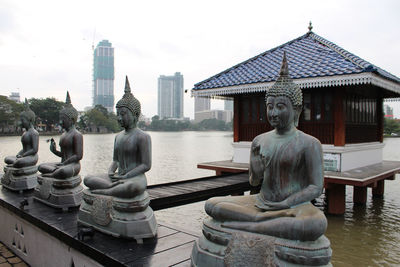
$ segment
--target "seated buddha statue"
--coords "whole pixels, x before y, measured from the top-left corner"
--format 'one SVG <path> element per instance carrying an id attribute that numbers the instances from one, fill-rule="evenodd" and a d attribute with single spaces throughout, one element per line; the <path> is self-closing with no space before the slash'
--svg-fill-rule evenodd
<path id="1" fill-rule="evenodd" d="M 2 178 L 2 184 L 7 188 L 15 191 L 19 191 L 33 188 L 37 185 L 36 176 L 37 168 L 36 164 L 38 159 L 39 134 L 34 128 L 35 114 L 29 107 L 27 99 L 25 99 L 24 107 L 25 109 L 20 115 L 20 125 L 25 131 L 21 137 L 22 149 L 18 152 L 16 156 L 8 156 L 3 160 L 7 164 L 4 170 L 5 174 Z"/>
<path id="2" fill-rule="evenodd" d="M 152 210 L 149 206 L 149 199 L 146 191 L 147 185 L 147 180 L 145 174 L 151 167 L 151 139 L 149 135 L 137 127 L 137 123 L 140 115 L 141 109 L 140 102 L 132 95 L 128 79 L 126 76 L 125 93 L 121 100 L 116 104 L 118 122 L 125 129 L 116 135 L 114 143 L 113 160 L 110 165 L 107 174 L 90 175 L 84 178 L 84 183 L 88 188 L 84 193 L 84 203 L 81 207 L 79 215 L 79 222 L 85 225 L 89 225 L 101 231 L 123 237 L 136 239 L 138 242 L 142 242 L 142 238 L 153 237 L 156 232 L 156 224 L 154 215 Z M 110 209 L 96 210 L 96 203 L 101 201 L 109 203 Z"/>
<path id="3" fill-rule="evenodd" d="M 50 151 L 57 156 L 61 158 L 61 162 L 55 163 L 44 163 L 40 164 L 38 170 L 42 174 L 38 176 L 38 185 L 35 196 L 36 199 L 54 207 L 61 208 L 75 207 L 80 205 L 83 189 L 81 185 L 81 178 L 79 174 L 81 168 L 80 161 L 83 156 L 83 135 L 74 127 L 78 117 L 78 111 L 73 107 L 69 93 L 67 91 L 66 103 L 59 115 L 60 119 L 60 123 L 64 131 L 60 138 L 59 144 L 61 149 L 59 151 L 53 138 L 51 140 L 50 147 Z"/>
<path id="4" fill-rule="evenodd" d="M 57 150 L 55 141 L 51 138 L 50 151 L 57 156 L 61 158 L 61 162 L 57 163 L 44 163 L 39 165 L 39 170 L 42 174 L 43 177 L 53 177 L 59 179 L 65 179 L 79 174 L 81 168 L 80 161 L 83 156 L 83 138 L 81 133 L 74 127 L 77 120 L 78 114 L 77 110 L 72 106 L 69 92 L 67 92 L 66 105 L 60 112 L 60 122 L 64 132 L 60 138 L 59 144 L 61 150 Z"/>
<path id="5" fill-rule="evenodd" d="M 193 249 L 192 262 L 196 263 L 207 263 L 214 262 L 216 258 L 210 259 L 212 252 L 223 264 L 238 258 L 237 253 L 241 254 L 240 258 L 257 266 L 267 258 L 271 259 L 280 266 L 288 262 L 295 264 L 316 265 L 324 265 L 329 264 L 331 253 L 329 241 L 323 235 L 327 227 L 327 221 L 322 211 L 312 205 L 311 201 L 321 195 L 323 188 L 323 156 L 321 144 L 317 139 L 297 129 L 298 122 L 302 107 L 302 91 L 291 79 L 288 73 L 288 63 L 284 55 L 279 77 L 275 83 L 265 94 L 267 118 L 274 130 L 258 135 L 252 142 L 250 152 L 249 181 L 252 186 L 261 185 L 260 193 L 254 195 L 219 197 L 209 199 L 205 205 L 205 211 L 211 217 L 204 221 L 203 228 L 204 237 L 200 238 Z M 270 251 L 270 255 L 265 254 L 268 249 L 254 257 L 248 258 L 242 256 L 243 252 L 250 248 L 243 245 L 255 240 L 260 240 L 261 246 L 273 247 Z"/>

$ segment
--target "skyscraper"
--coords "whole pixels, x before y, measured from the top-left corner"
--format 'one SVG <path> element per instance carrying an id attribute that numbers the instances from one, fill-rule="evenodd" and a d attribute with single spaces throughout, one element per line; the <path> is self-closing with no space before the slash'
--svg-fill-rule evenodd
<path id="1" fill-rule="evenodd" d="M 93 64 L 93 106 L 100 104 L 106 108 L 110 112 L 112 112 L 114 107 L 114 49 L 111 44 L 108 40 L 104 40 L 99 43 L 94 51 Z"/>
<path id="2" fill-rule="evenodd" d="M 210 98 L 196 97 L 194 99 L 195 108 L 194 110 L 195 114 L 197 112 L 208 110 L 210 110 Z"/>
<path id="3" fill-rule="evenodd" d="M 161 119 L 166 118 L 183 118 L 183 76 L 180 72 L 176 72 L 174 76 L 167 76 L 161 75 L 158 79 L 158 114 Z"/>
<path id="4" fill-rule="evenodd" d="M 203 114 L 204 111 L 209 111 L 210 109 L 210 98 L 195 97 L 194 100 L 194 116 L 195 122 L 199 122 L 204 119 L 201 114 Z"/>

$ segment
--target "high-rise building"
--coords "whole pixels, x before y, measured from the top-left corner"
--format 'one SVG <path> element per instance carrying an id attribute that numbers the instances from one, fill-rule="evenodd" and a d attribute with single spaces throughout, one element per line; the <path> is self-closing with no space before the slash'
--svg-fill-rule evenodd
<path id="1" fill-rule="evenodd" d="M 97 46 L 94 50 L 93 65 L 93 106 L 100 104 L 106 108 L 110 112 L 112 112 L 114 108 L 114 49 L 111 44 L 108 40 L 104 40 L 99 42 Z"/>
<path id="2" fill-rule="evenodd" d="M 200 119 L 198 117 L 201 112 L 210 110 L 210 98 L 195 97 L 194 100 L 194 118 L 196 122 Z M 201 118 L 202 118 L 201 114 L 200 117 Z"/>
<path id="3" fill-rule="evenodd" d="M 194 110 L 195 114 L 197 112 L 208 110 L 210 110 L 210 98 L 195 97 L 194 99 L 195 105 Z"/>
<path id="4" fill-rule="evenodd" d="M 158 114 L 161 119 L 166 118 L 183 118 L 183 96 L 184 92 L 183 87 L 183 76 L 180 72 L 176 72 L 174 76 L 167 76 L 161 75 L 158 79 Z"/>

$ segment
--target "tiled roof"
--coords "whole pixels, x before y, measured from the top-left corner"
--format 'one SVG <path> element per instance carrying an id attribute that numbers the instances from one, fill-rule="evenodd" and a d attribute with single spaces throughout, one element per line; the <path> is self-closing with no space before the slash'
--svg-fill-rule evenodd
<path id="1" fill-rule="evenodd" d="M 325 77 L 340 75 L 345 75 L 358 74 L 368 72 L 374 73 L 397 84 L 400 84 L 399 78 L 368 62 L 360 58 L 312 32 L 308 33 L 300 37 L 247 60 L 224 71 L 196 84 L 193 89 L 194 91 L 199 90 L 243 85 L 248 84 L 273 82 L 277 79 L 283 55 L 283 51 L 286 51 L 289 65 L 289 74 L 293 79 Z"/>

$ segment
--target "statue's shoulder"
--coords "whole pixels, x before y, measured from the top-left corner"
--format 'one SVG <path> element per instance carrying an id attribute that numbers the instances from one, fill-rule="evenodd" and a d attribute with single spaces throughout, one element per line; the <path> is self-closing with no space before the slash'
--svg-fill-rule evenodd
<path id="1" fill-rule="evenodd" d="M 150 140 L 150 135 L 146 132 L 142 130 L 139 128 L 136 129 L 137 133 L 137 137 L 141 139 L 142 140 Z"/>
<path id="2" fill-rule="evenodd" d="M 300 130 L 298 130 L 298 137 L 304 140 L 305 140 L 304 144 L 311 144 L 313 145 L 322 147 L 322 146 L 319 140 L 313 136 L 307 134 Z"/>
<path id="3" fill-rule="evenodd" d="M 259 135 L 254 138 L 252 142 L 253 145 L 259 145 L 257 144 L 268 142 L 269 138 L 270 140 L 272 135 L 273 135 L 273 131 L 268 131 L 270 132 L 266 132 Z"/>
<path id="4" fill-rule="evenodd" d="M 39 136 L 39 132 L 35 129 L 33 127 L 31 131 L 33 135 L 38 136 Z"/>
<path id="5" fill-rule="evenodd" d="M 75 129 L 74 130 L 74 136 L 80 136 L 78 137 L 83 138 L 83 136 L 81 132 L 79 130 Z"/>

